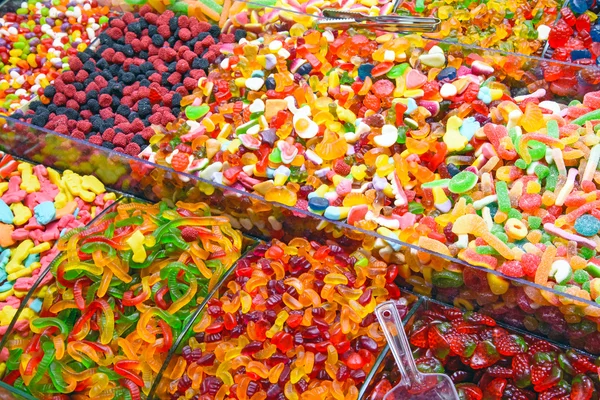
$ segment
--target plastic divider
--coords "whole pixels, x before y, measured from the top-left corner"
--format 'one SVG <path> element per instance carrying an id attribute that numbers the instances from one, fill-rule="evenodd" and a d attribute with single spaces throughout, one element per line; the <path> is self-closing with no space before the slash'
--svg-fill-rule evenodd
<path id="1" fill-rule="evenodd" d="M 173 343 L 173 345 L 169 351 L 161 369 L 158 373 L 153 385 L 148 395 L 148 399 L 153 399 L 160 385 L 163 384 L 162 379 L 164 374 L 175 354 L 181 352 L 181 345 L 189 339 L 192 327 L 196 324 L 198 319 L 204 310 L 206 305 L 221 289 L 223 285 L 227 283 L 231 275 L 234 273 L 239 261 L 245 258 L 249 253 L 253 251 L 255 247 L 263 242 L 258 239 L 246 236 L 245 238 L 248 242 L 245 247 L 246 247 L 241 256 L 228 270 L 224 272 L 220 279 L 214 287 L 209 289 L 209 293 L 206 297 L 193 313 L 189 317 L 181 333 Z"/>
<path id="2" fill-rule="evenodd" d="M 400 261 L 408 266 L 405 286 L 430 288 L 420 294 L 442 298 L 446 295 L 432 283 L 432 269 L 426 267 L 433 261 L 446 273 L 464 274 L 463 270 L 498 281 L 505 289 L 524 287 L 537 300 L 547 299 L 541 305 L 550 305 L 558 310 L 564 305 L 570 306 L 565 311 L 574 315 L 587 313 L 591 322 L 600 316 L 600 305 L 592 301 L 546 287 L 524 279 L 507 276 L 498 271 L 475 265 L 448 255 L 442 255 L 414 244 L 401 241 L 394 237 L 384 236 L 374 231 L 367 231 L 340 221 L 331 221 L 319 215 L 278 203 L 269 203 L 257 194 L 246 192 L 204 180 L 191 174 L 177 173 L 166 167 L 118 153 L 14 120 L 6 117 L 6 123 L 0 126 L 0 147 L 7 152 L 60 169 L 69 168 L 79 173 L 89 174 L 98 168 L 98 175 L 108 187 L 152 201 L 167 199 L 171 202 L 182 200 L 190 202 L 203 201 L 230 219 L 234 227 L 256 237 L 276 237 L 286 240 L 296 237 L 309 237 L 316 241 L 334 240 L 344 246 L 357 246 L 361 244 L 371 248 L 377 244 L 377 251 L 388 246 L 394 251 L 382 255 L 383 260 Z M 280 230 L 273 230 L 270 218 L 274 218 L 282 225 Z M 419 261 L 425 255 L 429 255 L 430 260 Z M 584 343 L 580 343 L 575 345 L 583 349 Z M 600 354 L 600 347 L 592 352 Z"/>

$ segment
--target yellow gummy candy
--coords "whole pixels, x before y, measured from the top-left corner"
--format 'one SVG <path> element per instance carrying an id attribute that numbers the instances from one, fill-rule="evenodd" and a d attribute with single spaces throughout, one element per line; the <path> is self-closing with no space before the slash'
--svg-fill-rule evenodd
<path id="1" fill-rule="evenodd" d="M 81 182 L 83 188 L 92 192 L 96 194 L 99 194 L 104 193 L 105 189 L 105 185 L 94 176 L 90 175 L 87 175 L 82 178 Z"/>
<path id="2" fill-rule="evenodd" d="M 33 173 L 32 169 L 32 165 L 27 163 L 23 163 L 19 164 L 18 169 L 21 174 L 22 181 L 20 185 L 20 189 L 24 190 L 28 193 L 32 193 L 40 190 L 40 183 L 37 177 Z"/>
<path id="3" fill-rule="evenodd" d="M 446 132 L 443 136 L 443 140 L 446 144 L 449 152 L 458 151 L 462 150 L 467 146 L 468 141 L 465 137 L 460 134 L 459 129 L 462 125 L 462 119 L 456 116 L 451 116 L 448 120 L 446 128 Z"/>
<path id="4" fill-rule="evenodd" d="M 33 240 L 27 239 L 19 244 L 18 246 L 12 253 L 10 261 L 6 264 L 5 270 L 8 275 L 15 272 L 22 268 L 23 268 L 22 264 L 29 254 L 34 245 Z"/>
<path id="5" fill-rule="evenodd" d="M 133 251 L 133 255 L 132 259 L 134 262 L 141 263 L 145 261 L 147 255 L 145 249 L 143 245 L 145 238 L 143 234 L 139 231 L 137 231 L 126 241 Z"/>
<path id="6" fill-rule="evenodd" d="M 33 215 L 30 209 L 22 204 L 21 202 L 11 204 L 10 208 L 14 214 L 13 225 L 17 226 L 25 224 Z"/>
<path id="7" fill-rule="evenodd" d="M 8 182 L 4 182 L 0 183 L 0 196 L 2 196 L 8 189 Z"/>

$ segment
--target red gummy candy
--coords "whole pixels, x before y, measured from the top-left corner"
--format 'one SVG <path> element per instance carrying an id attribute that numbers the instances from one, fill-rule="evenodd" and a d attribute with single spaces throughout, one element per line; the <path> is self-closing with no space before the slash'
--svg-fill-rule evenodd
<path id="1" fill-rule="evenodd" d="M 554 48 L 558 48 L 565 45 L 569 39 L 573 34 L 573 29 L 562 19 L 551 29 L 548 40 L 550 46 Z"/>

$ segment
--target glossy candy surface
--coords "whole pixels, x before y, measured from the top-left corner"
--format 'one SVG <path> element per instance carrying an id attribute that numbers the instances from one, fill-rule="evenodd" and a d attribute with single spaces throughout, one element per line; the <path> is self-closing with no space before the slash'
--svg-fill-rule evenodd
<path id="1" fill-rule="evenodd" d="M 551 54 L 553 59 L 567 61 L 571 61 L 578 64 L 587 65 L 598 65 L 598 58 L 600 55 L 600 25 L 598 19 L 598 14 L 600 7 L 596 1 L 587 1 L 578 0 L 574 1 L 569 1 L 567 5 L 560 10 L 560 18 L 550 31 L 548 43 L 550 49 L 549 54 Z"/>
<path id="2" fill-rule="evenodd" d="M 173 400 L 193 397 L 222 399 L 279 398 L 337 398 L 356 399 L 360 387 L 386 341 L 373 313 L 376 305 L 386 300 L 400 298 L 400 290 L 394 283 L 386 264 L 371 258 L 362 250 L 349 254 L 337 245 L 323 246 L 301 239 L 293 239 L 288 245 L 278 241 L 260 245 L 238 263 L 232 277 L 221 289 L 219 296 L 210 300 L 193 329 L 193 335 L 179 357 L 187 365 L 186 369 L 175 368 L 164 375 L 173 382 L 162 385 Z M 406 314 L 406 299 L 401 299 L 401 316 Z"/>
<path id="3" fill-rule="evenodd" d="M 224 217 L 211 216 L 207 205 L 179 203 L 173 210 L 164 203 L 153 205 L 131 203 L 117 205 L 116 211 L 89 227 L 69 233 L 58 243 L 62 253 L 51 266 L 57 282 L 44 295 L 41 316 L 29 322 L 33 333 L 23 338 L 15 336 L 6 342 L 9 353 L 4 381 L 27 391 L 38 398 L 52 398 L 52 393 L 68 396 L 83 395 L 111 399 L 131 398 L 135 400 L 147 394 L 168 352 L 186 321 L 221 276 L 239 256 L 242 244 L 241 235 L 231 227 Z"/>
<path id="4" fill-rule="evenodd" d="M 455 383 L 460 398 L 468 400 L 495 399 L 587 399 L 597 398 L 600 385 L 597 371 L 598 367 L 593 360 L 572 350 L 565 350 L 545 341 L 512 332 L 496 325 L 494 320 L 480 314 L 442 307 L 429 302 L 427 309 L 423 308 L 417 312 L 407 331 L 417 366 L 423 372 L 447 373 Z M 382 364 L 383 370 L 367 398 L 371 400 L 379 400 L 402 379 L 393 367 L 393 362 L 389 356 Z"/>

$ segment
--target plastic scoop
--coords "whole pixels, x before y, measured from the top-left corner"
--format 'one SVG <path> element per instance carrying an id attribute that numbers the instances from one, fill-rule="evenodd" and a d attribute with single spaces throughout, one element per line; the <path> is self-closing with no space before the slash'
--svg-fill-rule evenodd
<path id="1" fill-rule="evenodd" d="M 443 400 L 460 400 L 450 377 L 444 374 L 430 373 L 422 373 L 417 369 L 401 319 L 395 301 L 387 301 L 377 306 L 375 310 L 376 315 L 390 347 L 402 377 L 400 383 L 384 396 L 384 400 L 432 400 L 436 399 Z"/>

